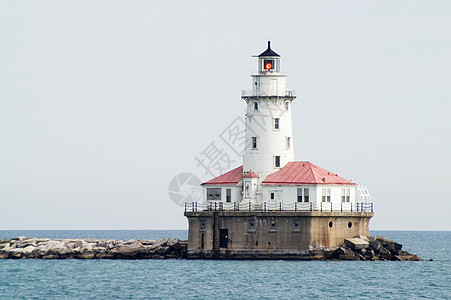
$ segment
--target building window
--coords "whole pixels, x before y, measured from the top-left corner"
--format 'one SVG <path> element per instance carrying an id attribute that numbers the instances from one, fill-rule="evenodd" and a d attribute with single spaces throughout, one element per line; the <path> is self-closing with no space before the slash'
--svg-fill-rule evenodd
<path id="1" fill-rule="evenodd" d="M 200 222 L 200 231 L 205 231 L 206 227 L 206 221 L 205 219 L 201 219 Z"/>
<path id="2" fill-rule="evenodd" d="M 276 193 L 272 192 L 270 194 L 270 200 L 274 200 L 275 198 L 275 194 Z"/>
<path id="3" fill-rule="evenodd" d="M 207 188 L 207 200 L 220 201 L 221 199 L 221 188 Z"/>
<path id="4" fill-rule="evenodd" d="M 322 191 L 322 202 L 331 202 L 331 189 L 329 188 L 323 188 Z"/>
<path id="5" fill-rule="evenodd" d="M 289 103 L 287 100 L 285 103 L 285 111 L 288 111 L 289 109 Z"/>
<path id="6" fill-rule="evenodd" d="M 256 225 L 256 220 L 253 218 L 249 219 L 248 220 L 248 230 L 251 231 L 255 231 Z"/>
<path id="7" fill-rule="evenodd" d="M 231 200 L 231 189 L 229 188 L 227 189 L 226 190 L 226 202 L 229 202 L 230 204 Z"/>
<path id="8" fill-rule="evenodd" d="M 252 137 L 252 149 L 257 149 L 257 137 Z"/>
<path id="9" fill-rule="evenodd" d="M 274 118 L 274 128 L 275 130 L 279 130 L 280 129 L 279 122 L 280 124 L 280 119 L 278 118 Z"/>
<path id="10" fill-rule="evenodd" d="M 309 202 L 309 188 L 297 188 L 297 202 Z"/>
<path id="11" fill-rule="evenodd" d="M 300 220 L 296 219 L 294 220 L 293 221 L 293 231 L 300 231 Z"/>
<path id="12" fill-rule="evenodd" d="M 274 219 L 270 220 L 270 231 L 274 231 L 272 232 L 276 231 L 276 221 L 277 220 Z"/>
<path id="13" fill-rule="evenodd" d="M 280 156 L 275 156 L 275 159 L 274 164 L 276 168 L 279 168 L 280 166 Z"/>
<path id="14" fill-rule="evenodd" d="M 304 188 L 304 202 L 309 202 L 309 188 Z"/>
<path id="15" fill-rule="evenodd" d="M 259 110 L 259 102 L 258 101 L 254 101 L 254 110 L 257 111 Z"/>
<path id="16" fill-rule="evenodd" d="M 348 188 L 342 188 L 342 201 L 343 203 L 348 202 L 350 202 L 350 189 Z"/>
<path id="17" fill-rule="evenodd" d="M 286 149 L 289 150 L 291 149 L 291 137 L 286 137 Z"/>

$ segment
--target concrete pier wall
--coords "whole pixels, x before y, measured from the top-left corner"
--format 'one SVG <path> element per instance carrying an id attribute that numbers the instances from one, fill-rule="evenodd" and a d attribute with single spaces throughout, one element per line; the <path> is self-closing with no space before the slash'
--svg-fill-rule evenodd
<path id="1" fill-rule="evenodd" d="M 188 255 L 205 255 L 209 256 L 216 253 L 252 253 L 268 253 L 284 251 L 301 251 L 308 250 L 311 246 L 325 248 L 338 247 L 343 245 L 344 239 L 351 238 L 357 235 L 369 236 L 369 222 L 373 212 L 328 212 L 264 211 L 199 211 L 197 212 L 184 212 L 189 221 Z"/>

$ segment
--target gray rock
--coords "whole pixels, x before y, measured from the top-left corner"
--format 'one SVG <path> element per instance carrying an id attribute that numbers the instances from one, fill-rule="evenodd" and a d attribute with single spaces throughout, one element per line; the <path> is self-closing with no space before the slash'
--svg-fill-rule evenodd
<path id="1" fill-rule="evenodd" d="M 341 254 L 344 255 L 354 255 L 354 253 L 350 248 L 346 247 L 341 247 L 337 249 L 336 252 L 339 256 Z"/>
<path id="2" fill-rule="evenodd" d="M 382 246 L 379 250 L 379 256 L 384 259 L 389 260 L 393 259 L 392 258 L 392 256 L 391 252 L 383 247 Z"/>
<path id="3" fill-rule="evenodd" d="M 369 243 L 368 242 L 361 239 L 356 238 L 352 238 L 350 239 L 345 239 L 344 241 L 345 245 L 349 247 L 355 251 L 358 250 L 364 249 L 369 247 Z"/>
<path id="4" fill-rule="evenodd" d="M 370 247 L 377 252 L 379 251 L 382 246 L 380 242 L 375 240 L 370 240 L 369 243 Z"/>
<path id="5" fill-rule="evenodd" d="M 423 260 L 416 255 L 406 254 L 403 255 L 398 255 L 394 257 L 396 259 L 394 260 L 403 261 L 421 261 Z"/>
<path id="6" fill-rule="evenodd" d="M 93 250 L 93 246 L 91 244 L 88 244 L 84 245 L 81 249 L 82 252 L 86 251 L 87 252 L 91 252 Z"/>
<path id="7" fill-rule="evenodd" d="M 353 237 L 359 239 L 366 241 L 367 242 L 369 242 L 369 238 L 367 236 L 361 235 L 358 235 L 356 236 Z"/>
<path id="8" fill-rule="evenodd" d="M 82 248 L 86 243 L 82 240 L 77 240 L 75 243 L 75 248 Z"/>
<path id="9" fill-rule="evenodd" d="M 97 247 L 102 247 L 106 248 L 108 244 L 108 242 L 104 240 L 101 240 L 97 242 Z"/>
<path id="10" fill-rule="evenodd" d="M 360 257 L 354 253 L 351 255 L 340 254 L 338 258 L 341 260 L 360 260 Z"/>
<path id="11" fill-rule="evenodd" d="M 36 247 L 31 245 L 29 246 L 28 246 L 23 249 L 23 253 L 28 254 L 33 253 L 31 252 L 35 251 Z"/>
<path id="12" fill-rule="evenodd" d="M 104 247 L 94 247 L 93 250 L 93 252 L 98 253 L 104 253 L 108 250 Z"/>
<path id="13" fill-rule="evenodd" d="M 0 249 L 9 248 L 10 247 L 10 243 L 9 242 L 7 243 L 0 244 Z"/>

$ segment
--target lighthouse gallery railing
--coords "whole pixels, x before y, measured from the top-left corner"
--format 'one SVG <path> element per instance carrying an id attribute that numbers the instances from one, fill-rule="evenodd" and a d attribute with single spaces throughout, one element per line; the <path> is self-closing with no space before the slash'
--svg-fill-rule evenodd
<path id="1" fill-rule="evenodd" d="M 257 205 L 250 202 L 232 203 L 227 203 L 211 201 L 207 203 L 191 202 L 185 202 L 185 211 L 260 211 L 307 211 L 352 212 L 373 212 L 373 203 L 367 203 L 359 202 L 354 204 L 352 203 L 339 203 L 324 202 L 316 203 L 310 202 L 306 203 L 302 202 L 298 202 L 287 204 L 281 202 L 275 203 L 269 203 L 265 202 Z"/>

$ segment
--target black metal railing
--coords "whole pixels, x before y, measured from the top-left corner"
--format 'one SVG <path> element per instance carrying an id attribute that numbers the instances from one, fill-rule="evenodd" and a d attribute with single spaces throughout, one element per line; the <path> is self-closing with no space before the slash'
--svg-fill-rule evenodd
<path id="1" fill-rule="evenodd" d="M 365 203 L 361 202 L 355 203 L 341 203 L 321 202 L 317 203 L 309 202 L 296 202 L 288 204 L 281 202 L 275 203 L 273 202 L 269 203 L 265 202 L 261 204 L 254 204 L 250 202 L 232 203 L 226 203 L 218 201 L 209 201 L 208 203 L 188 202 L 185 203 L 185 211 L 253 211 L 314 211 L 347 212 L 373 212 L 373 203 Z"/>

